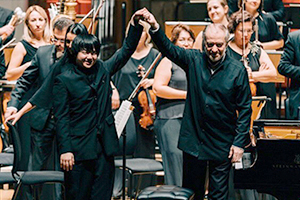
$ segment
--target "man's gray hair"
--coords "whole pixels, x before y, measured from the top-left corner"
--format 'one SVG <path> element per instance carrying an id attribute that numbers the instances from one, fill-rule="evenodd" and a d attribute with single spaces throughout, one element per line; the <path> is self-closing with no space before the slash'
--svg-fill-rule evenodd
<path id="1" fill-rule="evenodd" d="M 56 29 L 60 31 L 61 31 L 65 28 L 68 28 L 71 24 L 75 24 L 74 23 L 70 18 L 62 16 L 63 17 L 59 17 L 58 20 L 57 18 L 53 25 L 53 30 Z"/>
<path id="2" fill-rule="evenodd" d="M 219 31 L 225 32 L 224 33 L 225 37 L 225 41 L 228 42 L 229 40 L 230 35 L 228 30 L 227 27 L 222 24 L 218 23 L 211 23 L 213 24 L 209 24 L 205 29 L 203 32 L 203 41 L 205 42 L 207 37 L 206 34 L 208 31 L 209 30 L 213 30 L 217 33 Z"/>

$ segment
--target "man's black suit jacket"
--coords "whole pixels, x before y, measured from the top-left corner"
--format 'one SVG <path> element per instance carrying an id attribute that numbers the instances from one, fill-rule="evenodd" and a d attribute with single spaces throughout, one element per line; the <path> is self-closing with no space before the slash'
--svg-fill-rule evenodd
<path id="1" fill-rule="evenodd" d="M 98 60 L 94 67 L 98 68 L 95 80 L 92 82 L 86 78 L 82 71 L 75 64 L 69 63 L 63 67 L 68 69 L 56 77 L 53 90 L 54 98 L 54 113 L 57 123 L 56 130 L 59 149 L 60 154 L 70 152 L 74 154 L 76 161 L 81 160 L 87 160 L 96 159 L 102 148 L 107 156 L 111 156 L 119 151 L 119 145 L 111 105 L 111 97 L 112 91 L 110 83 L 112 74 L 114 74 L 125 65 L 135 50 L 139 41 L 140 36 L 142 32 L 142 26 L 135 27 L 131 26 L 127 37 L 121 49 L 116 52 L 111 58 L 106 61 L 102 61 Z"/>
<path id="2" fill-rule="evenodd" d="M 288 38 L 285 45 L 284 52 L 281 58 L 278 68 L 278 72 L 283 75 L 287 77 L 291 78 L 290 93 L 289 99 L 290 111 L 290 118 L 292 119 L 296 119 L 298 114 L 297 112 L 300 105 L 300 44 L 300 31 L 297 31 L 289 33 Z"/>
<path id="3" fill-rule="evenodd" d="M 11 99 L 8 106 L 12 106 L 18 108 L 22 98 L 27 91 L 34 85 L 35 89 L 39 88 L 41 86 L 51 69 L 51 67 L 55 61 L 56 57 L 55 52 L 56 54 L 55 45 L 46 45 L 48 46 L 43 46 L 38 49 L 35 56 L 33 57 L 31 65 L 25 70 L 23 74 L 18 80 L 15 87 L 11 94 Z M 37 107 L 31 111 L 30 122 L 31 127 L 37 130 L 42 130 L 44 127 L 48 117 L 51 110 Z"/>
<path id="4" fill-rule="evenodd" d="M 0 28 L 8 24 L 13 14 L 13 11 L 6 9 L 2 7 L 0 7 Z M 4 52 L 2 51 L 0 51 L 0 78 L 2 78 L 5 74 L 6 71 L 5 62 Z M 0 47 L 6 43 L 11 40 L 14 34 L 14 33 L 7 37 L 6 41 L 2 43 L 2 39 L 0 37 Z"/>

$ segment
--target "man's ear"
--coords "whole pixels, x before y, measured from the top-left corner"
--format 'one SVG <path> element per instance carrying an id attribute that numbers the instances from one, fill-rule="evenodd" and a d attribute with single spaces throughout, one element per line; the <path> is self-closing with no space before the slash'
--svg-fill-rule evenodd
<path id="1" fill-rule="evenodd" d="M 228 15 L 229 8 L 228 5 L 225 5 L 224 8 L 225 14 Z"/>

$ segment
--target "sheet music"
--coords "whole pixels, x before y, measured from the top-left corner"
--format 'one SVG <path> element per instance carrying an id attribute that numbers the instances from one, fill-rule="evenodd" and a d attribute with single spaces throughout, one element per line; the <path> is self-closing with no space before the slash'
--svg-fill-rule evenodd
<path id="1" fill-rule="evenodd" d="M 133 103 L 127 100 L 124 100 L 121 104 L 120 108 L 119 109 L 114 116 L 115 120 L 115 124 L 117 132 L 118 137 L 119 139 L 121 135 L 125 126 L 126 125 L 133 108 L 131 105 Z"/>

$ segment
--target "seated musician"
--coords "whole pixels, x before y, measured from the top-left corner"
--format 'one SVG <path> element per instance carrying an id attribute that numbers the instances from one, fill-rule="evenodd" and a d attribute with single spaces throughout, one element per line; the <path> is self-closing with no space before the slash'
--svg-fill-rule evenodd
<path id="1" fill-rule="evenodd" d="M 246 64 L 248 64 L 247 68 L 249 79 L 250 81 L 255 83 L 256 87 L 256 96 L 267 96 L 272 98 L 272 101 L 267 103 L 265 107 L 262 111 L 262 118 L 269 117 L 272 113 L 276 115 L 276 104 L 275 100 L 276 94 L 275 87 L 274 83 L 268 83 L 271 79 L 277 76 L 276 70 L 272 62 L 266 52 L 260 47 L 254 43 L 249 41 L 253 32 L 253 19 L 251 15 L 245 10 L 244 15 L 245 22 L 244 25 L 245 49 L 244 53 L 245 53 Z M 229 22 L 228 28 L 234 35 L 233 41 L 230 41 L 227 50 L 227 54 L 236 59 L 241 61 L 243 53 L 243 40 L 242 17 L 242 13 L 239 11 L 231 15 Z"/>
<path id="2" fill-rule="evenodd" d="M 288 38 L 285 45 L 284 51 L 281 58 L 278 68 L 278 72 L 283 75 L 291 79 L 290 91 L 289 102 L 289 116 L 286 117 L 289 119 L 298 119 L 300 118 L 299 114 L 300 98 L 300 51 L 299 47 L 300 41 L 300 31 L 296 31 L 288 34 Z"/>

